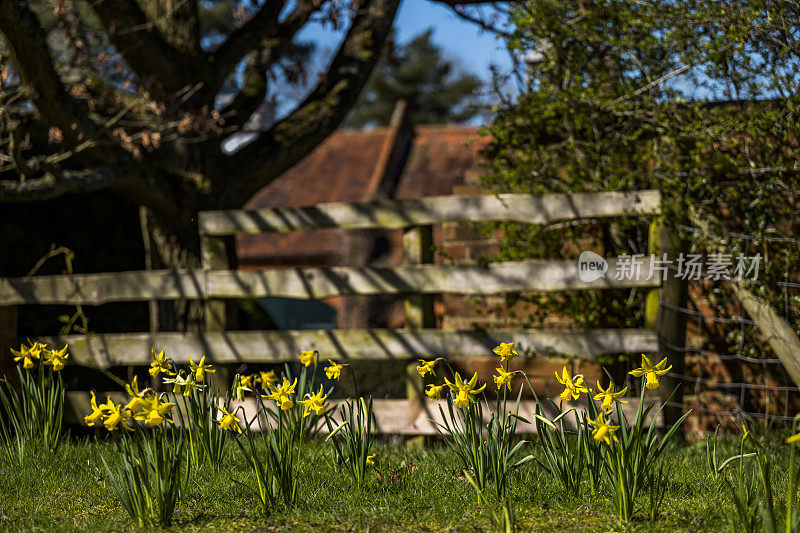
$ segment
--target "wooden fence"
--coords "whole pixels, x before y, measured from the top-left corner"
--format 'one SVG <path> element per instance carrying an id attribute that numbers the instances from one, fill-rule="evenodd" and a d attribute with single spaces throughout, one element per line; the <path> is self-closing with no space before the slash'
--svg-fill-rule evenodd
<path id="1" fill-rule="evenodd" d="M 432 225 L 447 222 L 505 221 L 538 224 L 638 215 L 655 216 L 660 213 L 661 195 L 656 191 L 579 194 L 455 196 L 359 203 L 323 204 L 311 207 L 202 212 L 199 219 L 203 268 L 191 270 L 163 270 L 0 279 L 0 306 L 43 304 L 101 305 L 112 301 L 199 300 L 206 302 L 205 333 L 131 333 L 75 335 L 41 339 L 56 344 L 70 343 L 71 363 L 101 368 L 149 363 L 150 348 L 164 349 L 178 364 L 203 354 L 216 363 L 271 362 L 294 360 L 301 350 L 316 349 L 326 358 L 343 360 L 386 359 L 413 360 L 434 355 L 455 358 L 486 357 L 499 342 L 515 341 L 521 354 L 561 353 L 589 360 L 606 353 L 669 352 L 672 364 L 681 364 L 684 331 L 672 308 L 685 306 L 681 299 L 681 281 L 651 273 L 647 259 L 632 279 L 618 279 L 609 275 L 587 283 L 579 278 L 576 261 L 542 260 L 490 264 L 486 266 L 446 266 L 433 264 Z M 657 307 L 649 306 L 648 328 L 578 331 L 515 329 L 480 331 L 445 331 L 434 329 L 433 294 L 493 295 L 507 292 L 623 288 L 652 289 L 648 302 L 669 301 L 673 306 L 662 306 L 659 321 L 653 315 Z M 394 268 L 352 267 L 304 268 L 252 271 L 231 271 L 226 240 L 238 233 L 287 232 L 322 228 L 363 229 L 403 229 L 404 265 Z M 225 319 L 225 300 L 276 297 L 307 299 L 374 294 L 403 295 L 407 323 L 403 330 L 227 331 Z M 383 432 L 420 434 L 436 432 L 429 419 L 439 410 L 421 400 L 422 383 L 412 370 L 408 372 L 408 398 L 376 402 L 377 425 Z M 676 252 L 670 234 L 655 224 L 651 233 L 651 250 L 670 256 Z M 615 270 L 617 259 L 609 258 L 609 273 Z"/>

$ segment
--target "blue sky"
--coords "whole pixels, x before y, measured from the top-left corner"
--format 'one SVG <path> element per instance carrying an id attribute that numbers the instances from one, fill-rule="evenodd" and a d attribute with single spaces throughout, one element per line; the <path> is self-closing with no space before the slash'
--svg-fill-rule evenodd
<path id="1" fill-rule="evenodd" d="M 458 59 L 463 67 L 484 79 L 489 79 L 489 64 L 495 64 L 506 70 L 511 69 L 511 62 L 501 43 L 493 36 L 483 31 L 476 25 L 459 18 L 450 8 L 428 0 L 403 0 L 395 20 L 394 26 L 399 42 L 405 42 L 430 27 L 434 27 L 434 41 L 452 58 Z M 301 32 L 300 38 L 316 41 L 320 47 L 334 49 L 340 42 L 342 33 L 332 31 L 317 24 L 311 24 Z"/>
<path id="2" fill-rule="evenodd" d="M 485 79 L 489 77 L 489 64 L 495 64 L 506 70 L 511 69 L 511 63 L 502 43 L 493 36 L 483 31 L 476 25 L 459 18 L 450 8 L 427 0 L 403 0 L 395 22 L 395 27 L 400 41 L 404 42 L 430 27 L 434 28 L 434 41 L 452 57 L 460 58 L 463 66 Z"/>

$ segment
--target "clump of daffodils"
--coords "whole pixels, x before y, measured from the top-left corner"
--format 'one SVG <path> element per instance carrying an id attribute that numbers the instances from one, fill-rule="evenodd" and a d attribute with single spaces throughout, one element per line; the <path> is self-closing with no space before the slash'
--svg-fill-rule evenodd
<path id="1" fill-rule="evenodd" d="M 19 350 L 11 349 L 14 361 L 22 365 L 25 370 L 33 370 L 39 363 L 51 367 L 53 371 L 58 372 L 64 368 L 65 362 L 69 358 L 68 349 L 68 344 L 59 350 L 49 348 L 47 344 L 36 341 L 30 342 L 27 346 L 23 344 Z"/>
<path id="2" fill-rule="evenodd" d="M 61 374 L 69 357 L 67 344 L 59 349 L 37 341 L 29 341 L 18 349 L 10 349 L 16 364 L 18 385 L 14 386 L 5 378 L 0 379 L 0 451 L 14 461 L 20 460 L 28 453 L 26 449 L 54 451 L 60 444 L 64 435 L 61 430 L 65 391 Z"/>
<path id="3" fill-rule="evenodd" d="M 157 394 L 150 389 L 140 390 L 136 376 L 131 383 L 125 386 L 129 397 L 128 403 L 122 404 L 116 404 L 108 395 L 106 403 L 98 404 L 94 391 L 92 392 L 90 402 L 91 412 L 84 417 L 84 422 L 89 426 L 94 426 L 100 423 L 109 431 L 114 431 L 120 428 L 130 431 L 134 429 L 135 420 L 153 426 L 160 426 L 163 422 L 174 423 L 169 417 L 176 403 L 164 401 L 164 396 Z"/>

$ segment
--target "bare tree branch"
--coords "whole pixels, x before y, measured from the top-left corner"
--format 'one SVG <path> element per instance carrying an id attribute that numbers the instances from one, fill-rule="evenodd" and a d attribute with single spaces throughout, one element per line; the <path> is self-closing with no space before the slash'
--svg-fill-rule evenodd
<path id="1" fill-rule="evenodd" d="M 107 30 L 108 37 L 139 78 L 146 90 L 154 96 L 163 99 L 181 92 L 184 88 L 197 82 L 199 69 L 198 59 L 173 47 L 162 36 L 152 21 L 150 21 L 134 0 L 91 0 L 90 4 L 93 10 Z"/>
<path id="2" fill-rule="evenodd" d="M 27 6 L 27 2 L 19 0 L 0 0 L 0 29 L 5 37 L 11 51 L 15 67 L 23 83 L 32 90 L 30 97 L 45 122 L 58 129 L 64 143 L 71 148 L 98 134 L 97 126 L 88 118 L 88 109 L 79 102 L 70 96 L 55 69 L 45 38 L 45 33 L 36 16 Z M 82 150 L 81 159 L 92 164 L 100 159 L 96 149 Z"/>
<path id="3" fill-rule="evenodd" d="M 307 23 L 311 16 L 322 4 L 322 0 L 301 0 L 283 22 L 277 22 L 284 3 L 279 0 L 267 0 L 255 16 L 241 27 L 232 33 L 228 38 L 212 55 L 210 59 L 214 69 L 214 78 L 209 81 L 209 92 L 215 94 L 224 81 L 240 61 L 250 52 L 256 49 L 266 39 L 274 40 L 262 53 L 266 55 L 261 59 L 267 67 L 275 63 L 289 47 L 295 34 Z"/>
<path id="4" fill-rule="evenodd" d="M 39 178 L 21 181 L 13 180 L 0 180 L 0 202 L 24 202 L 51 199 L 70 192 L 88 192 L 108 188 L 114 185 L 119 185 L 131 178 L 125 176 L 121 176 L 118 171 L 106 168 L 99 169 L 66 171 L 61 175 L 48 173 Z"/>
<path id="5" fill-rule="evenodd" d="M 251 143 L 235 153 L 225 165 L 238 171 L 234 174 L 223 174 L 225 183 L 218 183 L 220 193 L 229 205 L 240 205 L 261 188 L 301 159 L 338 127 L 356 100 L 379 57 L 383 45 L 392 25 L 400 0 L 365 0 L 359 7 L 349 30 L 327 72 L 315 89 L 294 111 L 261 134 Z M 269 154 L 269 158 L 265 161 L 264 154 Z"/>

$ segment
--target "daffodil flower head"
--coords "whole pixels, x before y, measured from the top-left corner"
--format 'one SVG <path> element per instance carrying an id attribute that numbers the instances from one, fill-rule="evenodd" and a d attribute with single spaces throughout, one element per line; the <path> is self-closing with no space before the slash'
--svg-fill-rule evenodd
<path id="1" fill-rule="evenodd" d="M 183 390 L 183 396 L 187 397 L 191 395 L 191 391 L 195 388 L 204 388 L 206 385 L 198 384 L 193 380 L 192 373 L 185 377 L 181 371 L 173 378 L 164 378 L 164 383 L 173 385 L 172 393 L 177 394 Z"/>
<path id="2" fill-rule="evenodd" d="M 274 369 L 269 371 L 259 371 L 259 380 L 261 384 L 262 388 L 267 389 L 269 385 L 275 384 L 278 380 Z"/>
<path id="3" fill-rule="evenodd" d="M 133 397 L 124 405 L 124 409 L 128 410 L 133 414 L 135 414 L 142 410 L 148 410 L 153 401 L 153 395 L 147 396 L 137 396 Z"/>
<path id="4" fill-rule="evenodd" d="M 580 393 L 588 393 L 589 392 L 582 375 L 571 376 L 568 368 L 564 365 L 561 376 L 555 373 L 558 382 L 565 386 L 565 390 L 559 395 L 563 400 L 568 401 L 576 400 L 580 397 Z"/>
<path id="5" fill-rule="evenodd" d="M 308 367 L 312 365 L 316 366 L 318 359 L 318 352 L 315 350 L 305 350 L 307 351 L 302 351 L 299 357 L 299 361 L 306 367 Z"/>
<path id="6" fill-rule="evenodd" d="M 236 374 L 232 387 L 234 391 L 234 396 L 239 402 L 243 401 L 245 397 L 245 393 L 253 390 L 249 385 L 252 381 L 251 376 L 243 376 L 239 374 Z"/>
<path id="7" fill-rule="evenodd" d="M 796 443 L 796 442 L 800 441 L 800 432 L 796 434 L 791 436 L 785 439 L 785 443 L 790 444 Z"/>
<path id="8" fill-rule="evenodd" d="M 61 371 L 65 367 L 64 361 L 70 356 L 67 352 L 69 346 L 65 344 L 65 346 L 60 350 L 44 349 L 44 364 L 52 367 L 55 372 Z"/>
<path id="9" fill-rule="evenodd" d="M 167 358 L 163 350 L 157 353 L 154 348 L 150 350 L 153 360 L 150 364 L 149 372 L 152 378 L 156 378 L 161 373 L 168 375 L 176 375 L 172 368 L 172 363 L 171 359 Z"/>
<path id="10" fill-rule="evenodd" d="M 645 376 L 646 388 L 649 389 L 656 389 L 659 385 L 659 377 L 667 373 L 673 366 L 666 367 L 667 361 L 666 357 L 656 364 L 654 366 L 645 354 L 642 354 L 642 360 L 641 367 L 630 371 L 629 374 L 638 377 Z"/>
<path id="11" fill-rule="evenodd" d="M 240 380 L 242 387 L 246 388 L 251 389 L 258 378 L 258 375 L 240 375 Z"/>
<path id="12" fill-rule="evenodd" d="M 323 386 L 320 384 L 319 392 L 315 394 L 306 394 L 306 399 L 304 399 L 296 402 L 305 408 L 303 417 L 309 416 L 313 410 L 318 416 L 323 414 L 326 410 L 324 403 L 327 397 L 323 392 Z"/>
<path id="13" fill-rule="evenodd" d="M 368 455 L 366 459 L 366 465 L 369 466 L 373 466 L 375 465 L 375 461 L 376 457 L 373 453 L 373 455 Z"/>
<path id="14" fill-rule="evenodd" d="M 595 428 L 592 432 L 593 438 L 598 442 L 602 441 L 611 446 L 611 440 L 617 441 L 618 440 L 614 433 L 618 430 L 620 426 L 610 425 L 606 419 L 605 420 L 605 413 L 601 412 L 597 414 L 597 420 L 586 419 Z"/>
<path id="15" fill-rule="evenodd" d="M 328 379 L 335 379 L 339 381 L 343 368 L 348 365 L 342 364 L 338 364 L 333 361 L 329 359 L 329 365 L 325 369 L 325 374 Z"/>
<path id="16" fill-rule="evenodd" d="M 47 346 L 35 341 L 33 342 L 29 341 L 30 346 L 21 345 L 20 350 L 18 351 L 12 348 L 11 352 L 14 357 L 14 362 L 22 362 L 25 369 L 30 370 L 34 368 L 35 364 L 41 357 L 41 351 Z"/>
<path id="17" fill-rule="evenodd" d="M 138 384 L 138 376 L 134 376 L 134 377 L 130 383 L 125 385 L 125 389 L 127 394 L 132 397 L 142 397 L 144 396 L 153 389 L 147 388 L 140 390 Z"/>
<path id="18" fill-rule="evenodd" d="M 132 417 L 131 410 L 121 405 L 116 405 L 108 396 L 107 403 L 100 407 L 104 410 L 105 418 L 104 425 L 108 431 L 114 431 L 119 426 L 120 426 L 129 431 L 133 431 L 128 422 Z"/>
<path id="19" fill-rule="evenodd" d="M 469 392 L 465 390 L 461 390 L 456 393 L 453 403 L 456 407 L 464 409 L 469 407 L 471 401 L 474 401 L 471 396 Z"/>
<path id="20" fill-rule="evenodd" d="M 239 424 L 242 421 L 234 414 L 221 407 L 218 405 L 216 405 L 217 409 L 220 411 L 221 415 L 218 420 L 220 427 L 225 430 L 231 429 L 241 434 L 242 433 L 242 429 Z"/>
<path id="21" fill-rule="evenodd" d="M 615 391 L 615 386 L 613 382 L 611 382 L 606 390 L 603 389 L 598 380 L 597 387 L 600 392 L 594 396 L 594 400 L 602 400 L 601 409 L 608 411 L 610 410 L 614 401 L 617 401 L 621 403 L 628 403 L 627 399 L 622 401 L 621 397 L 627 392 L 627 387 L 626 387 L 619 391 Z"/>
<path id="22" fill-rule="evenodd" d="M 95 392 L 91 390 L 91 396 L 90 403 L 92 412 L 84 417 L 84 421 L 87 426 L 93 426 L 107 414 L 108 410 L 108 406 L 104 404 L 98 405 L 96 399 Z"/>
<path id="23" fill-rule="evenodd" d="M 501 357 L 501 361 L 505 361 L 509 360 L 518 355 L 515 349 L 515 343 L 501 343 L 492 350 L 497 355 Z"/>
<path id="24" fill-rule="evenodd" d="M 438 359 L 427 361 L 423 359 L 419 359 L 419 364 L 416 368 L 421 377 L 425 377 L 428 373 L 435 377 L 435 366 Z"/>
<path id="25" fill-rule="evenodd" d="M 510 387 L 511 380 L 515 372 L 511 372 L 505 371 L 502 367 L 498 367 L 496 370 L 498 374 L 492 377 L 499 391 L 504 386 L 506 386 L 508 390 L 511 390 L 511 385 Z"/>
<path id="26" fill-rule="evenodd" d="M 154 426 L 158 426 L 165 421 L 173 423 L 171 419 L 167 419 L 166 417 L 171 411 L 175 404 L 170 402 L 161 402 L 160 398 L 155 394 L 147 406 L 134 416 L 134 419 L 143 421 Z"/>
<path id="27" fill-rule="evenodd" d="M 204 375 L 207 373 L 212 375 L 216 371 L 210 363 L 208 364 L 205 363 L 205 356 L 203 356 L 198 363 L 194 363 L 194 362 L 190 357 L 190 370 L 194 373 L 195 381 L 199 383 L 204 383 Z"/>
<path id="28" fill-rule="evenodd" d="M 484 384 L 479 388 L 475 388 L 477 384 L 477 372 L 475 372 L 469 381 L 463 381 L 459 373 L 457 371 L 454 377 L 454 382 L 450 382 L 446 377 L 445 382 L 450 389 L 457 394 L 453 403 L 458 407 L 467 407 L 471 402 L 475 402 L 475 396 L 486 388 L 486 384 Z"/>
<path id="29" fill-rule="evenodd" d="M 290 399 L 290 395 L 294 393 L 297 382 L 297 378 L 294 379 L 294 382 L 290 382 L 284 375 L 283 381 L 280 387 L 276 387 L 272 385 L 269 386 L 270 394 L 261 396 L 264 398 L 274 400 L 279 408 L 282 410 L 288 410 L 292 408 L 294 404 L 293 400 Z"/>
<path id="30" fill-rule="evenodd" d="M 430 401 L 442 398 L 442 392 L 446 385 L 438 385 L 430 384 L 427 386 L 426 395 Z"/>

